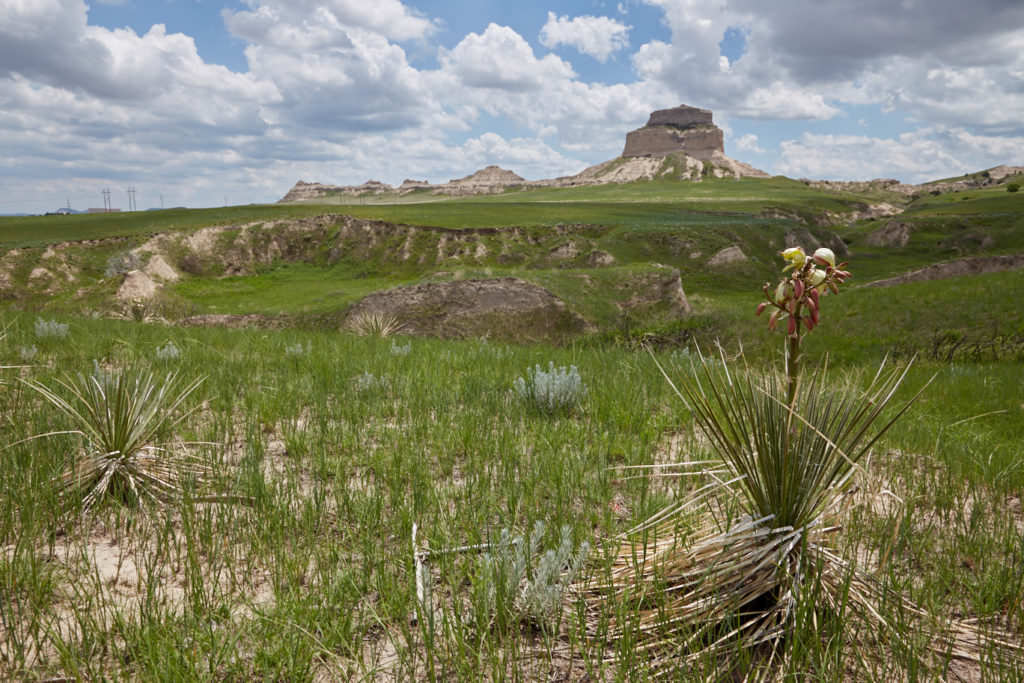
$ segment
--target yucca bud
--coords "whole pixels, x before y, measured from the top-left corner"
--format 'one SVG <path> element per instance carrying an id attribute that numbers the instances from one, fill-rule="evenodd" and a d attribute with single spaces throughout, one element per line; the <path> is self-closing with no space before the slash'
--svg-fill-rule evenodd
<path id="1" fill-rule="evenodd" d="M 811 287 L 817 287 L 823 283 L 827 276 L 826 272 L 815 267 L 808 275 L 808 282 Z"/>
<path id="2" fill-rule="evenodd" d="M 788 320 L 788 327 L 787 332 L 789 336 L 794 336 L 797 332 L 797 321 L 795 317 L 790 316 Z"/>
<path id="3" fill-rule="evenodd" d="M 786 297 L 786 281 L 784 280 L 778 284 L 775 291 L 774 298 L 775 303 L 781 304 L 785 301 Z"/>
<path id="4" fill-rule="evenodd" d="M 814 252 L 813 259 L 819 265 L 833 267 L 835 266 L 835 256 L 833 250 L 823 247 L 821 247 Z"/>
<path id="5" fill-rule="evenodd" d="M 805 287 L 802 279 L 796 279 L 793 284 L 794 290 L 794 295 L 798 300 L 803 296 Z"/>
<path id="6" fill-rule="evenodd" d="M 756 315 L 759 316 L 765 309 L 768 305 L 768 301 L 764 301 L 759 304 L 756 310 Z"/>

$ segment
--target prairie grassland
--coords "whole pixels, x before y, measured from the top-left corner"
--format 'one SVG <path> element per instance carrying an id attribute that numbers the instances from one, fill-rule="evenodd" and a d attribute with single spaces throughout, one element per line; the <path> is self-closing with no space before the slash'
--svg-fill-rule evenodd
<path id="1" fill-rule="evenodd" d="M 0 471 L 0 673 L 4 678 L 307 680 L 647 679 L 650 661 L 626 640 L 605 638 L 608 623 L 628 621 L 629 604 L 612 596 L 596 620 L 570 591 L 560 620 L 543 628 L 518 619 L 512 609 L 492 613 L 478 554 L 440 554 L 429 565 L 430 609 L 418 602 L 411 537 L 416 524 L 419 548 L 438 549 L 497 541 L 503 529 L 521 535 L 546 522 L 542 548 L 555 548 L 561 526 L 568 526 L 573 544 L 591 543 L 584 576 L 600 577 L 610 561 L 611 539 L 700 484 L 691 479 L 656 476 L 631 468 L 708 457 L 707 448 L 649 355 L 614 345 L 560 348 L 507 346 L 488 342 L 359 337 L 331 332 L 184 329 L 69 318 L 67 336 L 37 337 L 34 316 L 10 316 L 2 347 L 6 366 L 1 393 L 5 466 Z M 939 374 L 922 399 L 876 451 L 838 537 L 840 550 L 937 615 L 968 615 L 1024 635 L 1023 435 L 1024 371 L 1019 361 L 961 361 L 952 364 L 923 360 L 913 369 L 904 392 Z M 101 506 L 86 519 L 58 506 L 52 481 L 83 446 L 74 433 L 24 440 L 70 427 L 20 379 L 51 385 L 65 371 L 112 372 L 126 366 L 207 378 L 195 398 L 196 412 L 160 438 L 205 459 L 214 469 L 214 482 L 160 511 Z M 850 641 L 870 642 L 871 634 L 853 632 L 823 642 L 807 622 L 798 629 L 783 674 L 827 680 L 972 677 L 1017 681 L 1021 665 L 989 658 L 978 665 L 927 655 L 925 632 L 893 603 L 878 608 L 901 626 L 900 642 L 877 643 L 878 657 L 860 660 L 851 653 Z M 576 366 L 586 389 L 575 409 L 548 415 L 524 405 L 512 386 L 531 367 Z M 869 349 L 870 328 L 863 342 L 838 349 L 835 373 L 864 376 L 881 355 Z M 693 348 L 656 354 L 672 377 L 688 374 Z M 707 662 L 705 668 L 673 672 L 673 677 L 701 679 L 722 662 Z M 832 629 L 842 634 L 845 617 L 837 614 Z M 231 496 L 230 502 L 206 503 L 210 495 Z"/>
<path id="2" fill-rule="evenodd" d="M 352 335 L 334 330 L 240 330 L 188 328 L 8 311 L 0 344 L 0 454 L 0 677 L 9 679 L 330 680 L 647 680 L 666 662 L 637 647 L 635 599 L 613 593 L 595 611 L 578 592 L 548 583 L 535 597 L 562 599 L 565 609 L 541 621 L 526 610 L 497 557 L 545 523 L 523 578 L 536 587 L 546 552 L 591 545 L 580 579 L 586 584 L 606 578 L 621 534 L 708 482 L 666 466 L 711 457 L 708 444 L 654 362 L 676 381 L 690 375 L 698 350 L 716 354 L 763 369 L 779 361 L 780 340 L 752 316 L 761 280 L 776 277 L 779 240 L 801 220 L 760 216 L 764 210 L 841 210 L 879 197 L 835 196 L 784 179 L 526 192 L 428 204 L 331 206 L 330 210 L 409 224 L 464 227 L 585 223 L 603 226 L 594 244 L 618 259 L 608 268 L 560 267 L 538 259 L 519 269 L 488 262 L 464 266 L 468 275 L 518 274 L 544 285 L 600 324 L 600 333 L 562 347 Z M 835 534 L 836 549 L 897 595 L 906 595 L 941 621 L 958 616 L 1024 639 L 1024 342 L 1024 271 L 876 289 L 848 288 L 823 306 L 824 323 L 803 348 L 811 360 L 828 355 L 833 380 L 866 383 L 881 361 L 917 360 L 900 393 L 907 397 L 936 377 L 911 411 L 875 448 Z M 61 476 L 85 454 L 86 441 L 28 382 L 59 389 L 56 379 L 79 372 L 102 378 L 128 369 L 206 380 L 180 410 L 197 409 L 179 422 L 167 421 L 150 445 L 199 458 L 204 477 L 179 480 L 185 495 L 162 507 L 126 508 L 100 502 L 88 517 L 59 497 Z M 778 676 L 827 680 L 1022 680 L 1022 665 L 991 650 L 975 663 L 930 649 L 929 628 L 894 598 L 876 605 L 897 635 L 882 641 L 845 613 L 803 604 Z M 175 291 L 194 306 L 234 312 L 335 313 L 367 291 L 431 276 L 432 269 L 389 268 L 382 263 L 279 264 L 243 278 L 187 277 Z M 994 240 L 987 251 L 1020 249 L 1019 201 L 981 190 L 957 199 L 924 197 L 909 206 L 915 233 L 907 249 L 874 248 L 865 242 L 877 221 L 840 229 L 856 252 L 853 285 L 941 259 L 979 252 L 982 232 Z M 100 279 L 106 260 L 150 232 L 322 214 L 325 206 L 299 205 L 0 221 L 0 244 L 11 247 L 114 235 L 126 243 L 81 256 L 80 272 L 96 275 L 96 300 L 113 295 L 114 279 Z M 678 267 L 696 312 L 686 319 L 629 319 L 608 294 L 627 274 L 662 268 Z M 538 368 L 576 368 L 584 387 L 574 399 L 533 406 L 523 396 L 536 396 Z M 667 672 L 683 681 L 735 675 L 757 653 L 737 651 L 734 656 Z M 710 253 L 740 242 L 751 260 L 719 270 L 703 267 Z M 73 292 L 37 294 L 14 303 L 31 312 L 37 302 L 57 300 L 66 313 L 86 305 Z M 681 545 L 698 520 L 681 517 L 678 532 Z M 491 543 L 487 554 L 440 550 Z M 424 566 L 414 553 L 415 549 L 438 551 Z M 28 260 L 11 277 L 29 279 Z M 537 255 L 558 245 L 540 242 Z"/>

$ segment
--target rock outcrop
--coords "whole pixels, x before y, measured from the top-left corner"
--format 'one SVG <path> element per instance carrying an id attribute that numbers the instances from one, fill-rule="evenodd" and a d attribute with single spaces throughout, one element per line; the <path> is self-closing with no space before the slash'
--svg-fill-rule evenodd
<path id="1" fill-rule="evenodd" d="M 651 114 L 646 125 L 627 134 L 625 147 L 622 156 L 626 158 L 645 156 L 663 156 L 677 152 L 683 152 L 692 157 L 703 160 L 711 160 L 717 153 L 724 156 L 724 136 L 722 130 L 712 123 L 712 111 L 683 105 L 675 108 L 655 111 Z"/>
<path id="2" fill-rule="evenodd" d="M 509 278 L 482 280 L 465 280 L 400 287 L 371 294 L 354 305 L 346 314 L 346 324 L 366 314 L 385 314 L 395 316 L 403 325 L 403 333 L 451 338 L 462 338 L 486 335 L 507 340 L 543 340 L 558 341 L 578 334 L 588 329 L 585 320 L 567 308 L 564 302 L 542 287 L 517 278 Z"/>
<path id="3" fill-rule="evenodd" d="M 466 177 L 451 180 L 445 185 L 440 188 L 443 193 L 456 195 L 463 194 L 486 194 L 500 192 L 511 186 L 521 185 L 526 181 L 521 176 L 509 170 L 503 169 L 495 165 L 490 165 Z"/>

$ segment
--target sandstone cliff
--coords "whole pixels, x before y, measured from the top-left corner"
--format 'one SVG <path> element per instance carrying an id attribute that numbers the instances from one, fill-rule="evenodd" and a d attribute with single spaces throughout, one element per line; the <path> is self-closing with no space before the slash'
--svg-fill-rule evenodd
<path id="1" fill-rule="evenodd" d="M 703 160 L 711 160 L 715 153 L 724 155 L 724 134 L 712 121 L 712 111 L 683 105 L 674 108 L 652 112 L 646 125 L 627 134 L 625 147 L 622 156 L 626 158 L 644 156 L 662 156 L 681 151 L 692 157 Z"/>

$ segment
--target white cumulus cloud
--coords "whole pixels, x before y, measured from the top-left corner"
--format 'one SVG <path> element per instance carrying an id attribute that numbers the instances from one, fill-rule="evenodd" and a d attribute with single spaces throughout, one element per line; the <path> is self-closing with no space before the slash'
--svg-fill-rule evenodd
<path id="1" fill-rule="evenodd" d="M 629 32 L 631 27 L 611 18 L 603 16 L 578 16 L 571 19 L 567 16 L 558 16 L 549 10 L 546 24 L 542 27 L 539 40 L 542 45 L 552 49 L 560 45 L 567 45 L 603 63 L 614 53 L 629 46 Z"/>
<path id="2" fill-rule="evenodd" d="M 764 149 L 760 147 L 758 136 L 754 134 L 745 134 L 738 137 L 734 142 L 735 146 L 740 150 L 755 153 L 765 153 Z"/>
<path id="3" fill-rule="evenodd" d="M 553 55 L 547 55 L 539 60 L 526 40 L 511 28 L 490 23 L 482 34 L 470 33 L 451 50 L 441 50 L 440 60 L 444 69 L 454 74 L 466 85 L 477 88 L 517 91 L 535 91 L 543 89 L 547 83 L 562 81 L 576 77 L 570 64 Z"/>
<path id="4" fill-rule="evenodd" d="M 1024 158 L 1024 137 L 989 136 L 973 134 L 959 127 L 931 126 L 890 138 L 877 138 L 864 135 L 837 135 L 804 133 L 799 139 L 780 142 L 781 158 L 774 171 L 794 177 L 826 178 L 844 180 L 859 180 L 882 176 L 898 178 L 906 182 L 918 183 L 986 168 Z"/>

